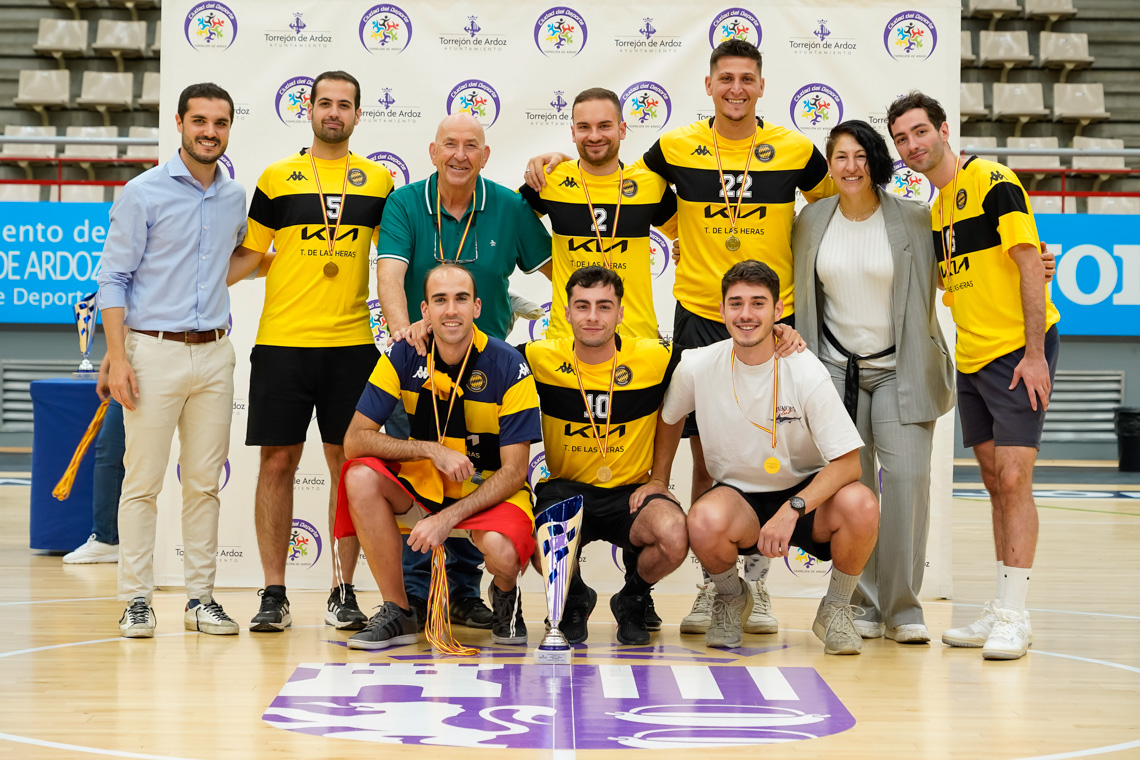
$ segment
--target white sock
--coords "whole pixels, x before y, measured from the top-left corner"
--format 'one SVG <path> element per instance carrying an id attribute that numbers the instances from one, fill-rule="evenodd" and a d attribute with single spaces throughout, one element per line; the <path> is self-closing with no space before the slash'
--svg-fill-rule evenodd
<path id="1" fill-rule="evenodd" d="M 1005 566 L 1005 590 L 1002 600 L 1002 608 L 1013 610 L 1021 613 L 1025 613 L 1025 606 L 1031 572 L 1031 568 L 1021 568 Z"/>
<path id="2" fill-rule="evenodd" d="M 709 573 L 709 577 L 711 581 L 715 586 L 718 593 L 737 596 L 743 593 L 743 588 L 741 582 L 734 565 L 722 573 L 716 574 Z"/>
<path id="3" fill-rule="evenodd" d="M 759 581 L 765 583 L 770 569 L 771 560 L 767 557 L 759 554 L 745 556 L 744 561 L 744 581 L 751 582 Z"/>
<path id="4" fill-rule="evenodd" d="M 838 570 L 833 566 L 828 590 L 824 600 L 825 604 L 834 604 L 849 605 L 861 574 L 849 575 Z"/>
<path id="5" fill-rule="evenodd" d="M 995 600 L 998 607 L 1002 606 L 1003 600 L 1005 593 L 1005 577 L 1006 569 L 1003 561 L 998 560 L 996 564 L 997 570 L 997 594 Z"/>

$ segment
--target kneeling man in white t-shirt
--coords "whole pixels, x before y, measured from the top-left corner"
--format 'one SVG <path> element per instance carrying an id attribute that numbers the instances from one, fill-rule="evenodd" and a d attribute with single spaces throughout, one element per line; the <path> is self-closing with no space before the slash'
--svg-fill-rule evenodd
<path id="1" fill-rule="evenodd" d="M 818 609 L 813 629 L 829 654 L 858 654 L 863 643 L 853 624 L 852 594 L 878 536 L 878 503 L 872 492 L 860 483 L 859 450 L 863 444 L 823 364 L 810 351 L 774 358 L 776 339 L 772 329 L 783 313 L 778 275 L 765 264 L 751 259 L 734 265 L 723 277 L 721 312 L 731 339 L 685 352 L 673 377 L 661 411 L 660 441 L 652 471 L 666 481 L 686 415 L 695 410 L 702 437 L 706 465 L 716 484 L 693 503 L 687 519 L 691 548 L 717 588 L 705 645 L 730 649 L 742 645 L 742 626 L 749 614 L 753 599 L 736 572 L 737 555 L 757 549 L 769 558 L 787 556 L 790 546 L 797 546 L 821 560 L 834 562 L 829 589 Z"/>

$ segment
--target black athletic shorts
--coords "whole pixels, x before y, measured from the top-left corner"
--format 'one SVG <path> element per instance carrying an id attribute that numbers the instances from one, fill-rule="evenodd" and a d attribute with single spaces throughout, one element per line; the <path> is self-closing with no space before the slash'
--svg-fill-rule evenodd
<path id="1" fill-rule="evenodd" d="M 991 440 L 998 446 L 1021 446 L 1039 448 L 1045 416 L 1045 409 L 1038 398 L 1037 411 L 1032 409 L 1024 382 L 1019 381 L 1013 390 L 1009 389 L 1014 370 L 1025 354 L 1023 347 L 990 362 L 975 373 L 957 372 L 957 395 L 964 447 L 970 448 Z M 1054 378 L 1059 355 L 1059 336 L 1055 324 L 1045 334 L 1044 351 L 1049 370 L 1051 385 Z"/>
<path id="2" fill-rule="evenodd" d="M 581 527 L 580 547 L 599 540 L 608 542 L 625 550 L 637 551 L 630 541 L 630 534 L 635 521 L 651 500 L 660 499 L 674 505 L 680 511 L 681 507 L 674 499 L 658 494 L 650 495 L 637 513 L 630 513 L 629 498 L 642 484 L 634 484 L 609 488 L 560 479 L 555 479 L 539 483 L 535 489 L 535 515 L 559 502 L 579 494 L 583 496 L 583 516 Z"/>
<path id="3" fill-rule="evenodd" d="M 791 497 L 801 492 L 814 478 L 813 474 L 794 487 L 781 491 L 748 493 L 731 485 L 716 483 L 710 491 L 717 488 L 729 488 L 741 495 L 753 510 L 758 517 L 761 527 L 777 513 L 782 505 Z M 822 561 L 830 561 L 832 557 L 831 553 L 830 542 L 817 543 L 811 536 L 817 511 L 813 510 L 797 520 L 791 539 L 790 544 L 798 547 Z M 740 555 L 752 555 L 757 553 L 756 546 L 737 549 Z"/>
<path id="4" fill-rule="evenodd" d="M 319 347 L 305 348 L 259 345 L 253 347 L 250 358 L 251 366 L 246 446 L 287 446 L 305 442 L 314 407 L 322 441 L 329 444 L 341 445 L 369 377 L 379 357 L 375 343 L 361 345 L 323 348 Z"/>
<path id="5" fill-rule="evenodd" d="M 688 310 L 679 302 L 675 306 L 673 342 L 677 350 L 706 346 L 731 338 L 723 322 L 707 319 Z M 700 436 L 694 412 L 687 416 L 683 431 L 683 437 Z M 786 324 L 794 328 L 796 319 L 793 314 L 778 321 L 779 324 Z"/>

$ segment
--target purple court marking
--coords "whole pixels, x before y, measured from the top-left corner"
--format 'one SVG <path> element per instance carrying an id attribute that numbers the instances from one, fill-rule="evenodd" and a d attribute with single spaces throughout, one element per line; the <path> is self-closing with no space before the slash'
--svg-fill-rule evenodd
<path id="1" fill-rule="evenodd" d="M 262 717 L 270 725 L 304 734 L 384 743 L 553 750 L 741 746 L 803 740 L 839 733 L 855 725 L 853 717 L 813 668 L 686 665 L 663 666 L 616 664 L 559 666 L 478 662 L 424 664 L 302 663 Z"/>

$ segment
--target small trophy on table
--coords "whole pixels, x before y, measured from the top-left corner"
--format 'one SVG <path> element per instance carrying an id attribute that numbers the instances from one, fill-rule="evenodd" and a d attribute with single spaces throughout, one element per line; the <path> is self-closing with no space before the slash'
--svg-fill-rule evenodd
<path id="1" fill-rule="evenodd" d="M 94 379 L 97 375 L 97 370 L 89 360 L 90 353 L 93 346 L 98 308 L 96 297 L 96 293 L 92 293 L 77 302 L 73 307 L 76 324 L 79 336 L 79 346 L 83 357 L 77 371 L 72 374 L 75 379 Z"/>
<path id="2" fill-rule="evenodd" d="M 583 502 L 583 498 L 579 495 L 555 504 L 536 516 L 535 523 L 537 541 L 544 581 L 548 612 L 549 628 L 535 653 L 535 662 L 542 664 L 570 664 L 572 654 L 570 646 L 559 626 L 564 610 L 579 539 Z"/>

